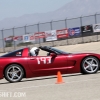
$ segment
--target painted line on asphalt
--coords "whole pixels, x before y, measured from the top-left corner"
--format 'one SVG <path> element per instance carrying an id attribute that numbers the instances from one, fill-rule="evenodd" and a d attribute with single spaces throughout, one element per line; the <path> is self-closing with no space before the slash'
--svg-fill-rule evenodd
<path id="1" fill-rule="evenodd" d="M 24 87 L 12 89 L 3 90 L 4 91 L 11 91 L 20 90 L 27 89 L 36 88 L 43 87 L 52 86 L 56 85 L 55 86 L 68 84 L 76 83 L 80 82 L 93 81 L 99 79 L 100 79 L 100 78 L 94 78 L 96 79 L 91 79 L 78 81 L 65 82 L 61 84 L 56 84 L 57 83 L 53 84 L 42 85 L 34 86 Z M 1 90 L 1 91 L 2 91 L 2 90 Z"/>
<path id="2" fill-rule="evenodd" d="M 4 92 L 8 90 L 0 90 L 0 92 Z"/>

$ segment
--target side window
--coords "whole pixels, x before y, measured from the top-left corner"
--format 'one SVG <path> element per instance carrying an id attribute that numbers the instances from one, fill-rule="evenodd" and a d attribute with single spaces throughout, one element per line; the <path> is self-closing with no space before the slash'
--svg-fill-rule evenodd
<path id="1" fill-rule="evenodd" d="M 9 53 L 2 56 L 0 57 L 18 57 L 22 56 L 23 50 L 22 48 L 21 50 L 17 50 Z"/>
<path id="2" fill-rule="evenodd" d="M 19 52 L 16 52 L 15 56 L 22 56 L 22 51 L 17 51 Z"/>
<path id="3" fill-rule="evenodd" d="M 11 56 L 13 57 L 17 56 L 15 57 L 19 57 L 22 56 L 23 50 L 19 50 L 17 51 L 12 53 Z"/>

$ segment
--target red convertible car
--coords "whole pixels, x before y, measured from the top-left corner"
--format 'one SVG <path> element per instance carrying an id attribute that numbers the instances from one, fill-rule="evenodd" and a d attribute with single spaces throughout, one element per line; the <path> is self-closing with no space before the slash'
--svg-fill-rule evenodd
<path id="1" fill-rule="evenodd" d="M 88 53 L 78 53 L 76 54 L 72 53 L 68 53 L 57 49 L 52 47 L 45 46 L 41 46 L 40 49 L 45 51 L 47 52 L 47 56 L 31 56 L 30 52 L 30 48 L 27 47 L 27 48 L 20 49 L 9 53 L 1 56 L 0 59 L 0 77 L 2 80 L 3 76 L 7 81 L 12 82 L 17 82 L 22 80 L 22 78 L 27 78 L 43 76 L 56 75 L 57 71 L 61 71 L 62 74 L 74 73 L 78 73 L 80 72 L 84 74 L 92 74 L 97 72 L 100 68 L 100 54 Z"/>

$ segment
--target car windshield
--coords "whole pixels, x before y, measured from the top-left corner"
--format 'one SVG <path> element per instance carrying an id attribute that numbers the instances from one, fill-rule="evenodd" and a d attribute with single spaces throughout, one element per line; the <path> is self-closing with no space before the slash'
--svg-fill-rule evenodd
<path id="1" fill-rule="evenodd" d="M 69 53 L 63 51 L 55 48 L 51 47 L 51 49 L 58 52 L 58 53 L 69 54 Z"/>

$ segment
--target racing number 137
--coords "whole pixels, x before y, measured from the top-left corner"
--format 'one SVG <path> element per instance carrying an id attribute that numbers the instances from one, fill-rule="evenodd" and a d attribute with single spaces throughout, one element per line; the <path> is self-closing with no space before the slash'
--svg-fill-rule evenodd
<path id="1" fill-rule="evenodd" d="M 51 62 L 51 57 L 39 57 L 41 58 L 37 58 L 37 63 L 40 64 L 41 64 L 42 61 L 43 63 L 44 64 L 50 64 Z"/>

